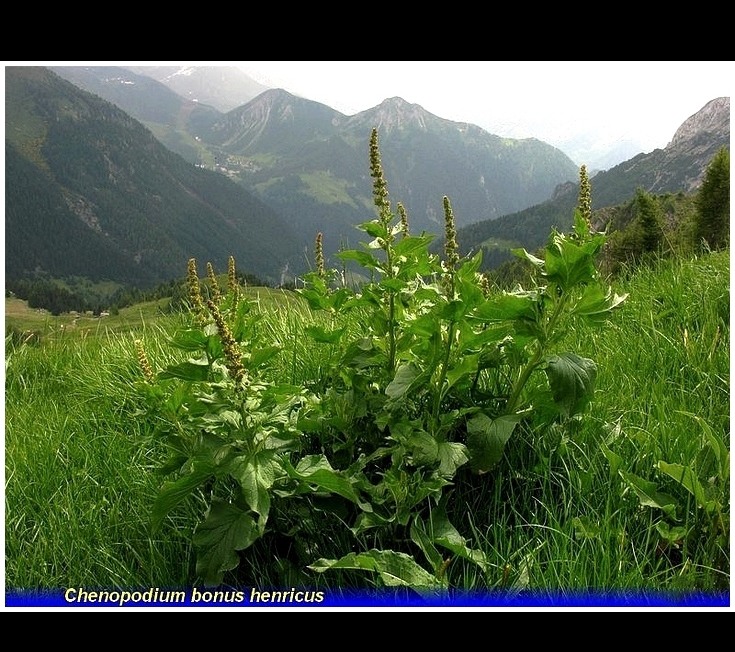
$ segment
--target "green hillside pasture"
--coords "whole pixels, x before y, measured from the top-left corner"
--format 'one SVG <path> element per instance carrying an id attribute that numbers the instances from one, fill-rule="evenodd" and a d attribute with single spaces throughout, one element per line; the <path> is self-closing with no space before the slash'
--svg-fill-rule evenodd
<path id="1" fill-rule="evenodd" d="M 489 573 L 480 574 L 473 565 L 454 558 L 446 569 L 453 587 L 472 589 L 528 590 L 553 594 L 584 590 L 626 591 L 725 591 L 729 586 L 729 251 L 688 261 L 672 260 L 635 272 L 615 289 L 631 294 L 609 327 L 569 333 L 568 349 L 595 360 L 599 368 L 595 400 L 580 420 L 525 432 L 507 444 L 502 462 L 490 474 L 458 474 L 448 505 L 448 515 L 472 547 L 480 548 L 493 565 Z M 193 580 L 191 535 L 198 516 L 182 506 L 153 539 L 147 526 L 161 478 L 151 470 L 160 466 L 162 451 L 145 436 L 154 428 L 139 413 L 134 384 L 141 381 L 132 338 L 142 339 L 154 370 L 173 361 L 167 341 L 172 323 L 141 318 L 132 333 L 99 329 L 86 338 L 46 338 L 41 345 L 10 348 L 6 360 L 6 587 L 13 588 L 188 586 Z M 310 324 L 335 327 L 287 292 L 253 290 L 262 318 L 258 323 L 260 340 L 282 348 L 269 372 L 298 384 L 319 382 L 330 361 L 330 345 L 315 343 L 303 330 Z M 275 550 L 269 552 L 266 541 L 249 552 L 242 566 L 257 572 L 259 585 L 282 583 Z M 329 531 L 329 537 L 348 546 L 355 542 L 346 526 L 344 532 Z M 327 574 L 312 578 L 320 586 L 331 577 Z M 308 570 L 298 575 L 308 583 Z"/>

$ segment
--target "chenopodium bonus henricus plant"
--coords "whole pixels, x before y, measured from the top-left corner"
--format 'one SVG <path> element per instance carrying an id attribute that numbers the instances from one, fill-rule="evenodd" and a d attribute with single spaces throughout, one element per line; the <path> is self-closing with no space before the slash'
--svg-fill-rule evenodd
<path id="1" fill-rule="evenodd" d="M 169 457 L 160 470 L 168 479 L 163 483 L 152 510 L 152 527 L 159 530 L 173 510 L 188 501 L 191 506 L 204 506 L 191 538 L 196 550 L 196 574 L 208 586 L 220 585 L 225 574 L 240 565 L 240 555 L 269 530 L 277 531 L 280 524 L 272 518 L 274 503 L 309 494 L 331 492 L 360 503 L 357 492 L 330 467 L 324 456 L 303 454 L 303 435 L 298 426 L 298 414 L 308 395 L 301 388 L 264 381 L 264 370 L 280 351 L 280 347 L 259 337 L 256 326 L 262 315 L 255 308 L 256 302 L 246 300 L 235 280 L 234 261 L 230 260 L 227 294 L 212 292 L 213 298 L 203 300 L 195 260 L 189 260 L 188 275 L 192 324 L 171 337 L 172 345 L 186 354 L 187 360 L 169 365 L 155 375 L 147 365 L 142 368 L 148 382 L 142 384 L 157 423 L 154 440 L 165 443 Z M 136 353 L 141 360 L 140 345 L 136 344 Z"/>
<path id="2" fill-rule="evenodd" d="M 446 501 L 450 486 L 461 481 L 460 471 L 466 467 L 479 474 L 488 472 L 501 460 L 505 446 L 521 423 L 533 421 L 535 406 L 550 392 L 557 419 L 566 420 L 583 411 L 594 392 L 596 365 L 591 359 L 555 350 L 576 323 L 601 324 L 624 299 L 603 286 L 594 263 L 606 236 L 592 231 L 590 189 L 585 167 L 580 170 L 580 198 L 571 235 L 554 231 L 538 257 L 523 250 L 514 252 L 532 264 L 535 287 L 489 294 L 486 278 L 480 272 L 481 252 L 461 258 L 451 200 L 444 196 L 445 240 L 443 260 L 430 252 L 431 235 L 409 236 L 406 209 L 399 204 L 399 218 L 393 213 L 379 154 L 377 130 L 373 130 L 370 143 L 370 164 L 377 218 L 358 226 L 369 238 L 362 248 L 338 253 L 340 259 L 362 266 L 371 280 L 346 299 L 343 288 L 333 293 L 320 276 L 311 275 L 302 293 L 312 307 L 345 313 L 358 310 L 365 330 L 349 341 L 343 332 L 337 333 L 341 348 L 328 389 L 319 402 L 322 448 L 349 471 L 372 508 L 355 514 L 353 532 L 384 531 L 388 541 L 410 540 L 431 566 L 430 574 L 403 558 L 404 551 L 352 553 L 340 559 L 322 559 L 310 567 L 319 571 L 350 568 L 381 573 L 382 564 L 397 564 L 426 587 L 444 586 L 448 580 L 444 548 L 488 571 L 490 564 L 481 552 L 471 548 L 447 518 Z M 529 381 L 542 371 L 546 387 Z"/>

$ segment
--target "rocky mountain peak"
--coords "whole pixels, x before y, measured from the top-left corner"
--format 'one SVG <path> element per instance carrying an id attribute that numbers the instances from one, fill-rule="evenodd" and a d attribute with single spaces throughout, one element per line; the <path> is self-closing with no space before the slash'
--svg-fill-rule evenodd
<path id="1" fill-rule="evenodd" d="M 677 147 L 697 136 L 703 132 L 719 134 L 729 134 L 730 128 L 730 97 L 720 97 L 710 101 L 696 113 L 688 118 L 677 130 L 667 148 Z"/>
<path id="2" fill-rule="evenodd" d="M 388 132 L 394 129 L 399 129 L 409 125 L 416 127 L 423 131 L 427 131 L 427 123 L 431 116 L 424 108 L 416 104 L 412 104 L 400 97 L 393 97 L 385 100 L 379 105 L 370 111 L 372 120 L 376 126 Z"/>

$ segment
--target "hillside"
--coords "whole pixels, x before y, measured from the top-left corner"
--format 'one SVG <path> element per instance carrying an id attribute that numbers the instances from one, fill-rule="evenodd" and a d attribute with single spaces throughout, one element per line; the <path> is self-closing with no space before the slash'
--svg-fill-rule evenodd
<path id="1" fill-rule="evenodd" d="M 730 138 L 730 98 L 715 98 L 682 124 L 666 148 L 637 156 L 606 171 L 599 173 L 592 178 L 592 206 L 595 211 L 624 203 L 630 200 L 639 188 L 653 194 L 676 193 L 690 193 L 699 188 L 708 165 L 718 150 L 723 146 L 729 148 Z M 458 239 L 464 252 L 484 249 L 484 265 L 486 269 L 493 268 L 511 257 L 509 251 L 513 247 L 524 247 L 532 251 L 542 245 L 552 229 L 567 230 L 571 227 L 574 207 L 577 200 L 578 186 L 575 182 L 558 186 L 553 198 L 527 209 L 503 216 L 496 220 L 486 220 L 458 229 Z"/>
<path id="2" fill-rule="evenodd" d="M 242 272 L 256 271 L 261 277 L 277 282 L 286 266 L 296 267 L 302 257 L 294 232 L 276 213 L 242 187 L 222 175 L 193 166 L 161 144 L 142 124 L 114 105 L 78 88 L 43 67 L 6 67 L 6 276 L 10 279 L 43 273 L 55 277 L 82 275 L 98 281 L 104 279 L 143 287 L 184 275 L 188 258 L 212 262 L 218 270 L 226 269 L 228 256 L 234 255 Z"/>

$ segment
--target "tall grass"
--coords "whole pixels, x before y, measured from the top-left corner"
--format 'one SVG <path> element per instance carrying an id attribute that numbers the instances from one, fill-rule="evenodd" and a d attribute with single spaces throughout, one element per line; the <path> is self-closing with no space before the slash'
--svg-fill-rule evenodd
<path id="1" fill-rule="evenodd" d="M 592 405 L 579 421 L 538 431 L 525 430 L 508 444 L 501 464 L 489 474 L 460 473 L 448 501 L 453 521 L 472 546 L 482 549 L 491 561 L 491 573 L 481 575 L 472 565 L 453 559 L 447 569 L 453 586 L 470 589 L 529 590 L 554 593 L 581 590 L 723 590 L 729 586 L 729 487 L 716 472 L 710 442 L 719 437 L 729 447 L 729 251 L 689 260 L 670 260 L 628 274 L 616 289 L 631 295 L 608 329 L 570 333 L 573 349 L 596 360 L 598 367 L 597 391 Z M 192 582 L 194 561 L 190 543 L 196 515 L 183 509 L 153 538 L 148 527 L 152 505 L 162 479 L 154 474 L 161 452 L 149 436 L 155 425 L 137 409 L 135 384 L 141 380 L 132 339 L 140 337 L 155 370 L 172 361 L 167 339 L 179 322 L 161 318 L 154 324 L 137 325 L 134 332 L 101 332 L 92 337 L 44 339 L 39 346 L 19 346 L 6 349 L 6 586 L 10 588 L 185 586 Z M 290 295 L 260 297 L 259 339 L 282 347 L 267 373 L 295 384 L 319 384 L 330 357 L 330 346 L 305 335 L 307 325 L 335 328 L 326 316 L 315 317 L 302 302 Z M 345 575 L 316 575 L 288 565 L 278 543 L 265 539 L 249 550 L 243 572 L 267 582 L 344 586 Z M 719 516 L 701 509 L 687 489 L 656 469 L 659 460 L 695 468 L 710 493 L 721 505 Z M 645 503 L 625 480 L 625 472 L 649 482 L 676 501 L 676 519 Z M 347 527 L 313 535 L 331 540 L 336 549 L 348 550 L 353 543 Z"/>

